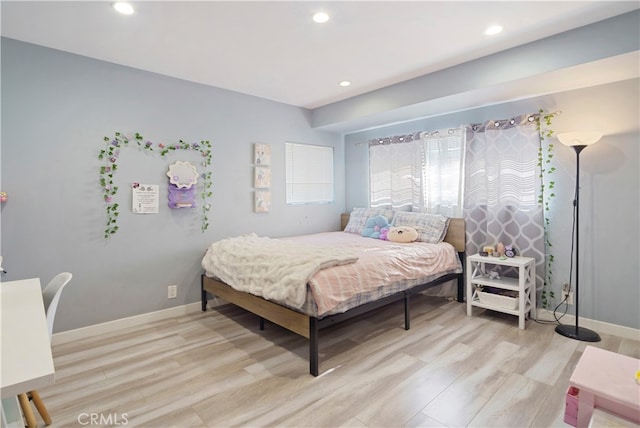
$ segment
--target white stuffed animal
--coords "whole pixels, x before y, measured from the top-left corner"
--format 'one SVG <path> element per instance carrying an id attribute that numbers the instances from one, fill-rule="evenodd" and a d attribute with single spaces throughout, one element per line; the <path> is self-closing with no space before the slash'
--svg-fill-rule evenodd
<path id="1" fill-rule="evenodd" d="M 387 240 L 394 242 L 403 243 L 409 243 L 415 241 L 418 237 L 418 233 L 416 229 L 412 227 L 406 226 L 399 226 L 397 227 L 391 227 L 387 234 Z"/>

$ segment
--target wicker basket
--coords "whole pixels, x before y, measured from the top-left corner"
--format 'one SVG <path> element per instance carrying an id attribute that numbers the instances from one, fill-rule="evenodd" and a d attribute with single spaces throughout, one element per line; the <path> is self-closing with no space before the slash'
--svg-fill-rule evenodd
<path id="1" fill-rule="evenodd" d="M 478 290 L 477 293 L 480 303 L 484 304 L 512 310 L 517 310 L 519 305 L 518 304 L 518 298 L 507 295 L 499 294 L 498 293 L 486 292 Z M 506 293 L 512 294 L 516 292 L 504 291 Z"/>

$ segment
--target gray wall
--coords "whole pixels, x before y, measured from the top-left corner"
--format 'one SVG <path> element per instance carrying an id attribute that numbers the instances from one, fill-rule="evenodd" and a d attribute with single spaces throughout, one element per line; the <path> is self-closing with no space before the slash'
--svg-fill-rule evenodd
<path id="1" fill-rule="evenodd" d="M 307 110 L 223 90 L 209 87 L 3 38 L 2 43 L 2 128 L 1 187 L 10 197 L 1 207 L 1 249 L 6 271 L 3 281 L 39 276 L 44 284 L 59 271 L 70 271 L 74 276 L 60 304 L 54 331 L 63 331 L 197 301 L 199 297 L 200 260 L 208 244 L 224 237 L 253 232 L 260 235 L 283 236 L 339 229 L 339 214 L 344 211 L 344 152 L 342 136 L 311 129 Z M 192 143 L 210 139 L 213 145 L 213 192 L 209 232 L 200 233 L 200 210 L 170 210 L 166 204 L 167 166 L 177 160 L 200 161 L 193 155 L 171 155 L 165 158 L 129 147 L 122 149 L 116 181 L 120 188 L 116 201 L 121 204 L 120 230 L 109 242 L 103 239 L 105 208 L 98 181 L 100 162 L 97 157 L 105 136 L 111 137 L 117 130 L 128 134 L 140 132 L 148 141 L 170 143 L 182 139 Z M 333 146 L 335 150 L 336 203 L 322 205 L 286 206 L 284 190 L 284 141 Z M 272 147 L 272 208 L 270 214 L 253 214 L 253 142 L 269 143 Z M 160 184 L 160 214 L 146 215 L 131 214 L 131 182 Z M 178 284 L 178 299 L 167 300 L 167 285 Z"/>
<path id="2" fill-rule="evenodd" d="M 580 316 L 636 329 L 640 328 L 640 314 L 638 310 L 640 299 L 640 223 L 638 213 L 640 205 L 640 111 L 639 107 L 640 79 L 633 79 L 595 87 L 559 93 L 405 123 L 352 134 L 345 136 L 346 186 L 346 206 L 349 211 L 355 206 L 368 206 L 368 139 L 423 130 L 433 130 L 536 112 L 540 109 L 562 112 L 554 120 L 552 128 L 558 133 L 579 130 L 601 130 L 606 134 L 601 141 L 581 153 L 580 234 Z M 573 191 L 575 183 L 575 152 L 555 140 L 556 189 L 550 216 L 550 237 L 555 258 L 553 273 L 556 280 L 556 294 L 564 281 L 568 283 L 569 271 Z"/>

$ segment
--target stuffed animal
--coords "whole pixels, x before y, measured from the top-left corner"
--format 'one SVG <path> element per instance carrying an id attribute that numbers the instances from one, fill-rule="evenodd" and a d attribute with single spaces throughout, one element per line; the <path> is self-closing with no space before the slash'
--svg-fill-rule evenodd
<path id="1" fill-rule="evenodd" d="M 384 240 L 388 240 L 388 235 L 389 227 L 383 227 L 382 229 L 381 227 L 379 239 Z"/>
<path id="2" fill-rule="evenodd" d="M 362 237 L 368 237 L 376 239 L 386 239 L 387 233 L 390 226 L 388 222 L 387 218 L 381 215 L 377 215 L 366 220 L 365 227 L 362 232 Z"/>
<path id="3" fill-rule="evenodd" d="M 389 241 L 401 243 L 409 243 L 415 241 L 418 237 L 418 233 L 416 229 L 412 227 L 406 226 L 399 226 L 397 227 L 391 227 L 388 232 L 387 237 Z"/>

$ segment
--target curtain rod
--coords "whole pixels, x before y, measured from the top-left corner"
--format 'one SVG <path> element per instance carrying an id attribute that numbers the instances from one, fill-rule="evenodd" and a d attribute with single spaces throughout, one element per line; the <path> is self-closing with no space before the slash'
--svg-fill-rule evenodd
<path id="1" fill-rule="evenodd" d="M 488 129 L 507 129 L 519 125 L 529 125 L 534 123 L 539 120 L 543 113 L 538 112 L 534 113 L 523 114 L 506 119 L 490 120 L 481 123 L 471 124 L 467 125 L 467 128 L 475 132 L 483 132 Z M 544 115 L 558 115 L 562 113 L 562 111 L 555 111 Z"/>
<path id="2" fill-rule="evenodd" d="M 473 123 L 465 125 L 461 125 L 460 128 L 450 128 L 446 131 L 450 134 L 463 128 L 468 128 L 476 132 L 483 132 L 488 127 L 492 126 L 496 129 L 500 128 L 505 129 L 515 126 L 517 123 L 521 124 L 534 123 L 543 113 L 536 112 L 518 115 L 507 119 L 489 120 L 482 123 Z M 356 143 L 356 146 L 368 144 L 368 145 L 385 144 L 409 142 L 419 139 L 425 136 L 439 136 L 440 130 L 435 131 L 419 131 L 409 134 L 386 137 L 373 138 L 367 141 Z M 555 111 L 547 114 L 554 115 L 562 114 L 562 111 Z"/>
<path id="3" fill-rule="evenodd" d="M 440 135 L 441 131 L 444 132 L 445 128 L 441 130 L 431 131 L 418 131 L 410 134 L 400 135 L 389 137 L 383 137 L 370 139 L 369 141 L 365 142 L 356 143 L 356 145 L 360 145 L 367 144 L 371 145 L 384 144 L 392 144 L 409 142 L 418 140 L 424 137 L 429 136 L 435 137 Z M 448 134 L 452 134 L 456 132 L 461 131 L 462 126 L 456 128 L 450 128 L 446 129 Z"/>

